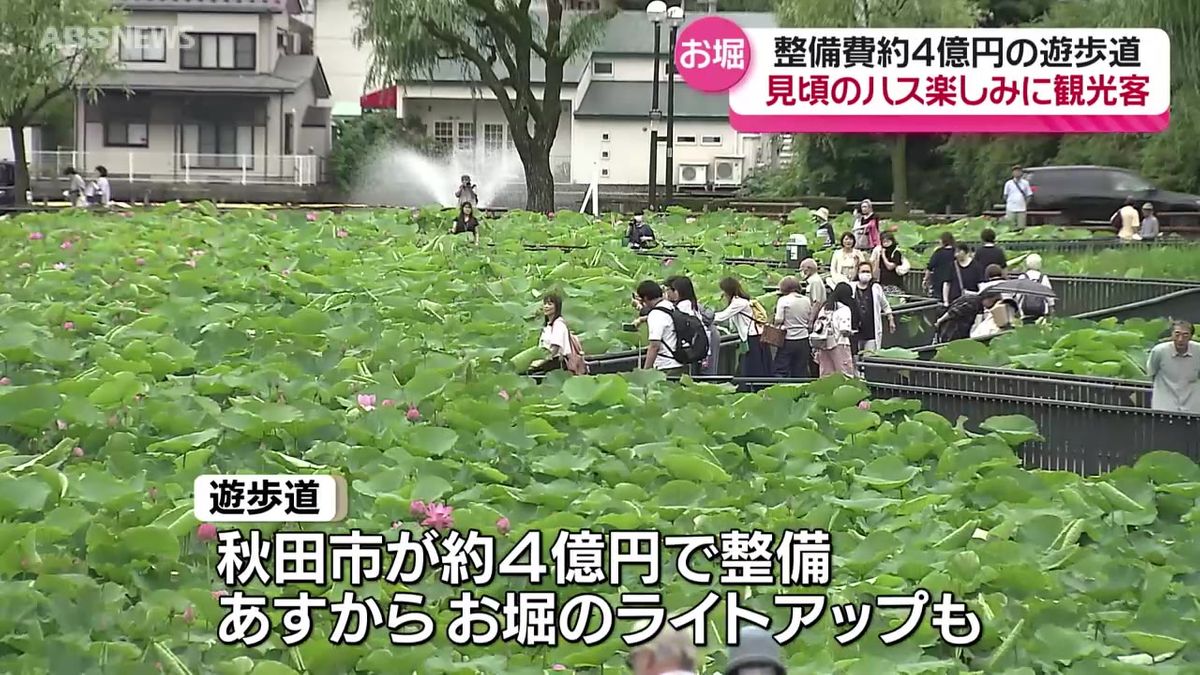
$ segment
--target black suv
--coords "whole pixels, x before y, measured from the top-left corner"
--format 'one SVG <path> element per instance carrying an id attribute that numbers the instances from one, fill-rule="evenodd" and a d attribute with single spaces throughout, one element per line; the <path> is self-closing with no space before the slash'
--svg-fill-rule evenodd
<path id="1" fill-rule="evenodd" d="M 1140 175 L 1126 169 L 1097 166 L 1049 166 L 1026 169 L 1026 175 L 1034 195 L 1028 208 L 1039 211 L 1062 211 L 1065 222 L 1078 224 L 1087 221 L 1108 222 L 1116 211 L 1123 206 L 1126 198 L 1133 197 L 1139 210 L 1143 203 L 1152 203 L 1157 213 L 1170 212 L 1200 212 L 1200 196 L 1161 190 Z M 1199 215 L 1189 218 L 1172 217 L 1169 221 L 1180 224 L 1200 222 Z"/>
<path id="2" fill-rule="evenodd" d="M 12 162 L 6 161 L 0 161 L 0 207 L 7 206 L 13 206 L 16 202 L 15 183 L 16 181 L 15 166 Z"/>

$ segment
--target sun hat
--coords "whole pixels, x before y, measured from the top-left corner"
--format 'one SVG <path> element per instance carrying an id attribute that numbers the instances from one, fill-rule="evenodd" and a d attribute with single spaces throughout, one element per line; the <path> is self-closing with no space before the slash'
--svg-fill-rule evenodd
<path id="1" fill-rule="evenodd" d="M 824 220 L 829 220 L 829 212 L 828 208 L 824 207 L 820 207 L 814 212 L 817 218 Z"/>

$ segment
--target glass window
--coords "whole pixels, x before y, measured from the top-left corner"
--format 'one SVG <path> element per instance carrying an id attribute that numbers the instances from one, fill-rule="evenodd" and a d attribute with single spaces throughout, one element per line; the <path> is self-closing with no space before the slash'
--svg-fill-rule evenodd
<path id="1" fill-rule="evenodd" d="M 1139 176 L 1135 174 L 1123 172 L 1113 172 L 1111 175 L 1114 190 L 1121 193 L 1134 193 L 1145 192 L 1153 189 L 1153 185 Z"/>
<path id="2" fill-rule="evenodd" d="M 593 64 L 593 71 L 594 75 L 603 76 L 610 76 L 614 74 L 613 62 L 604 62 L 598 61 Z"/>
<path id="3" fill-rule="evenodd" d="M 192 34 L 187 36 L 180 48 L 180 68 L 187 69 L 253 70 L 256 66 L 256 36 L 241 34 Z M 165 51 L 165 34 L 162 47 Z"/>
<path id="4" fill-rule="evenodd" d="M 211 69 L 219 68 L 218 53 L 218 35 L 203 35 L 200 41 L 201 57 L 200 59 L 202 68 Z"/>
<path id="5" fill-rule="evenodd" d="M 245 69 L 250 70 L 254 69 L 256 64 L 255 51 L 255 36 L 251 35 L 236 35 L 234 67 L 238 69 Z"/>
<path id="6" fill-rule="evenodd" d="M 453 144 L 454 140 L 454 127 L 452 122 L 439 121 L 434 123 L 434 140 L 440 146 L 443 151 L 449 150 Z"/>
<path id="7" fill-rule="evenodd" d="M 459 122 L 458 127 L 457 149 L 467 151 L 471 150 L 475 144 L 475 131 L 474 124 L 469 122 Z"/>
<path id="8" fill-rule="evenodd" d="M 701 143 L 704 145 L 720 145 L 722 142 L 722 137 L 718 135 L 707 135 L 701 137 Z"/>
<path id="9" fill-rule="evenodd" d="M 485 154 L 489 156 L 495 156 L 503 153 L 505 142 L 505 126 L 502 124 L 484 124 L 484 138 Z"/>

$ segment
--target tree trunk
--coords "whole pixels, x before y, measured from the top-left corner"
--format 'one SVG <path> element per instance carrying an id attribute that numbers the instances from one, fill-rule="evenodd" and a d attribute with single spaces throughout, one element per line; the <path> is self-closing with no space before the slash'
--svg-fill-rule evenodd
<path id="1" fill-rule="evenodd" d="M 23 206 L 27 204 L 26 194 L 30 187 L 30 181 L 24 136 L 25 124 L 14 119 L 10 124 L 11 141 L 14 154 L 15 183 L 13 188 L 15 192 L 14 198 L 16 206 Z"/>
<path id="2" fill-rule="evenodd" d="M 526 210 L 545 213 L 555 210 L 555 182 L 550 161 L 550 148 L 541 149 L 536 147 L 531 150 L 526 157 L 522 157 L 526 188 Z"/>
<path id="3" fill-rule="evenodd" d="M 892 196 L 893 206 L 892 213 L 896 216 L 907 216 L 909 211 L 908 196 L 907 151 L 907 136 L 903 134 L 894 136 L 891 146 L 891 170 L 893 185 Z"/>

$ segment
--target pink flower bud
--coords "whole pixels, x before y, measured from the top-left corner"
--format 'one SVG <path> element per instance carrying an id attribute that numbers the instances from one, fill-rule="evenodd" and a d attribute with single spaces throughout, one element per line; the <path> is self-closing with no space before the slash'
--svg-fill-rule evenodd
<path id="1" fill-rule="evenodd" d="M 75 324 L 71 321 L 67 321 L 63 323 L 62 327 L 66 330 L 71 331 L 69 330 L 74 330 L 75 326 Z"/>
<path id="2" fill-rule="evenodd" d="M 424 516 L 427 512 L 427 505 L 421 500 L 415 500 L 410 503 L 410 513 L 415 516 Z"/>
<path id="3" fill-rule="evenodd" d="M 406 419 L 411 422 L 417 422 L 421 417 L 420 411 L 415 407 L 410 407 L 406 413 Z"/>
<path id="4" fill-rule="evenodd" d="M 511 530 L 511 525 L 509 519 L 506 517 L 501 517 L 496 523 L 497 530 L 502 534 L 508 534 Z"/>
<path id="5" fill-rule="evenodd" d="M 36 232 L 31 232 L 28 236 L 29 240 L 35 241 L 44 239 L 43 233 L 34 231 Z"/>
<path id="6" fill-rule="evenodd" d="M 216 539 L 218 535 L 216 526 L 210 523 L 204 523 L 199 525 L 196 532 L 197 538 L 201 541 L 211 541 Z"/>
<path id="7" fill-rule="evenodd" d="M 83 457 L 85 453 L 82 447 L 77 446 L 73 448 L 72 454 L 77 458 Z"/>
<path id="8" fill-rule="evenodd" d="M 214 601 L 218 601 L 222 597 L 228 595 L 227 591 L 223 589 L 217 589 L 210 592 Z"/>
<path id="9" fill-rule="evenodd" d="M 871 404 L 869 400 L 864 400 L 858 403 L 858 408 L 862 410 L 870 410 Z"/>
<path id="10" fill-rule="evenodd" d="M 11 385 L 11 381 L 10 378 L 6 377 L 0 377 L 0 386 L 7 386 Z"/>
<path id="11" fill-rule="evenodd" d="M 191 625 L 195 620 L 195 611 L 194 606 L 189 605 L 184 611 L 182 615 L 182 618 L 185 624 Z"/>
<path id="12" fill-rule="evenodd" d="M 135 264 L 139 266 L 144 266 L 146 262 L 144 258 L 140 257 L 139 257 L 135 259 Z"/>
<path id="13" fill-rule="evenodd" d="M 68 241 L 64 241 L 60 244 L 60 248 L 64 250 L 70 250 L 73 246 L 72 241 L 66 240 Z"/>

